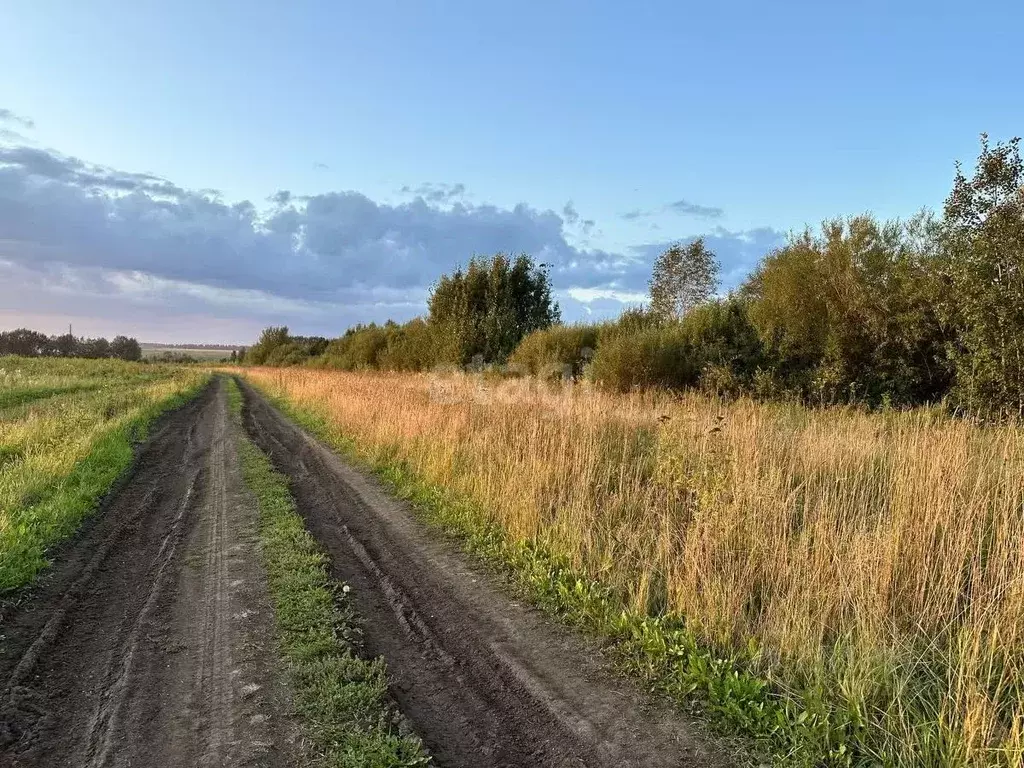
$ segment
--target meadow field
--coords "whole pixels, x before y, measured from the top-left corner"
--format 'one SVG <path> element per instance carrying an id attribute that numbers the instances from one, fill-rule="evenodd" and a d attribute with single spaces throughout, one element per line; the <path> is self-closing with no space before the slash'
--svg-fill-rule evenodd
<path id="1" fill-rule="evenodd" d="M 312 424 L 425 505 L 459 507 L 441 521 L 465 529 L 480 524 L 477 547 L 542 581 L 537 598 L 604 635 L 627 668 L 683 702 L 695 700 L 726 728 L 754 735 L 784 765 L 1017 766 L 1024 757 L 1024 714 L 1021 667 L 1024 657 L 1024 453 L 1020 426 L 979 427 L 932 409 L 868 413 L 854 408 L 814 409 L 740 399 L 728 402 L 697 394 L 602 394 L 583 385 L 548 386 L 529 379 L 254 368 L 244 374 L 265 392 L 281 397 Z"/>
<path id="2" fill-rule="evenodd" d="M 131 461 L 133 444 L 145 437 L 147 426 L 159 413 L 192 395 L 210 374 L 194 369 L 106 360 L 0 357 L 0 595 L 29 582 L 47 563 L 47 549 L 74 532 Z"/>

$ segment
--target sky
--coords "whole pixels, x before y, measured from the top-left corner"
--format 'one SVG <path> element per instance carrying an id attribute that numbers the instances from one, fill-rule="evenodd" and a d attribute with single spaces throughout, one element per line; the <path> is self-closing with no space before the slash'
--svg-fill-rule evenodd
<path id="1" fill-rule="evenodd" d="M 924 207 L 940 210 L 959 160 L 970 166 L 982 131 L 999 141 L 1022 133 L 1024 94 L 1017 57 L 1024 5 L 998 0 L 977 7 L 960 2 L 560 2 L 491 3 L 425 0 L 357 2 L 200 2 L 0 0 L 0 328 L 27 326 L 53 333 L 73 324 L 76 335 L 134 335 L 146 341 L 248 344 L 266 324 L 288 324 L 294 333 L 334 336 L 356 322 L 404 320 L 424 312 L 431 282 L 476 254 L 525 251 L 549 265 L 565 320 L 601 319 L 643 300 L 653 259 L 670 243 L 703 235 L 722 263 L 723 290 L 734 286 L 788 234 L 831 217 L 865 213 L 905 219 Z"/>

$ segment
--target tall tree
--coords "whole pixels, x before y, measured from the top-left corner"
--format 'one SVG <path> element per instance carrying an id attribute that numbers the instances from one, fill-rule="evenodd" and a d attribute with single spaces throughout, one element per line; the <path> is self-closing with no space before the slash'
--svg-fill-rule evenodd
<path id="1" fill-rule="evenodd" d="M 764 343 L 773 372 L 784 389 L 825 401 L 848 400 L 905 404 L 940 400 L 948 388 L 950 379 L 945 347 L 949 337 L 937 315 L 936 257 L 930 219 L 922 216 L 908 222 L 879 222 L 869 216 L 823 221 L 820 235 L 806 231 L 766 257 L 742 289 L 750 300 L 750 317 Z"/>
<path id="2" fill-rule="evenodd" d="M 118 335 L 112 340 L 110 346 L 110 352 L 111 356 L 124 360 L 133 361 L 138 361 L 142 358 L 141 348 L 137 340 L 123 335 Z"/>
<path id="3" fill-rule="evenodd" d="M 270 326 L 263 330 L 259 339 L 246 353 L 245 360 L 250 365 L 262 365 L 267 361 L 271 354 L 280 347 L 287 345 L 290 341 L 289 330 L 287 326 Z"/>
<path id="4" fill-rule="evenodd" d="M 0 356 L 5 354 L 33 357 L 43 355 L 49 344 L 49 338 L 44 334 L 24 328 L 20 328 L 7 332 L 0 333 Z"/>
<path id="5" fill-rule="evenodd" d="M 956 367 L 956 392 L 960 404 L 972 411 L 1002 412 L 1017 415 L 1024 415 L 1024 170 L 1018 138 L 992 147 L 983 133 L 981 150 L 973 177 L 966 177 L 958 165 L 952 192 L 945 202 L 942 237 L 950 299 L 946 307 L 948 316 L 960 333 L 953 354 Z"/>
<path id="6" fill-rule="evenodd" d="M 717 289 L 719 267 L 715 254 L 706 247 L 702 237 L 686 245 L 675 243 L 657 258 L 649 284 L 652 313 L 661 320 L 679 319 L 694 307 L 708 300 Z"/>
<path id="7" fill-rule="evenodd" d="M 522 338 L 532 331 L 548 327 L 559 319 L 559 308 L 553 300 L 550 275 L 545 264 L 536 265 L 529 256 L 522 254 L 513 259 L 500 253 L 490 258 L 473 257 L 465 270 L 459 269 L 452 274 L 442 276 L 433 288 L 429 303 L 428 324 L 437 342 L 437 361 L 464 364 L 476 359 L 488 362 L 504 362 Z"/>

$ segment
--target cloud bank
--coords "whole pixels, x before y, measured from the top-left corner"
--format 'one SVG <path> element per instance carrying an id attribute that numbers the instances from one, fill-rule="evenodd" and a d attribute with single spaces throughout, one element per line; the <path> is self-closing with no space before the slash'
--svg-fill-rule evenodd
<path id="1" fill-rule="evenodd" d="M 170 340 L 245 342 L 267 323 L 288 323 L 301 332 L 337 335 L 351 323 L 409 318 L 424 311 L 430 284 L 441 274 L 477 254 L 524 251 L 549 264 L 567 319 L 616 310 L 615 296 L 633 297 L 644 291 L 652 260 L 665 244 L 650 243 L 615 252 L 584 246 L 596 222 L 582 218 L 570 201 L 559 213 L 522 203 L 510 208 L 467 202 L 464 184 L 427 183 L 401 190 L 407 198 L 399 203 L 379 203 L 354 190 L 300 197 L 282 189 L 270 196 L 261 208 L 248 201 L 228 203 L 214 191 L 185 189 L 162 177 L 97 166 L 50 150 L 0 144 L 0 306 L 9 314 L 103 318 L 110 324 L 91 333 L 156 326 L 157 331 L 134 331 Z M 719 228 L 708 233 L 708 243 L 721 257 L 724 274 L 742 273 L 782 237 L 770 229 L 738 234 Z M 589 302 L 572 297 L 600 297 Z"/>

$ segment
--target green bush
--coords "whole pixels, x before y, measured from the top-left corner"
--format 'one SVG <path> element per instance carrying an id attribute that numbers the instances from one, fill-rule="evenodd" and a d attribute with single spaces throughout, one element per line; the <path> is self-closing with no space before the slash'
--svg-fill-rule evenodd
<path id="1" fill-rule="evenodd" d="M 347 330 L 344 335 L 329 342 L 324 353 L 324 366 L 349 371 L 373 369 L 379 367 L 379 357 L 387 347 L 387 332 L 384 328 L 375 324 L 356 326 Z"/>
<path id="2" fill-rule="evenodd" d="M 400 371 L 417 371 L 426 370 L 433 366 L 437 357 L 436 347 L 433 329 L 421 318 L 416 318 L 403 325 L 389 323 L 386 327 L 386 346 L 378 355 L 378 365 L 381 369 Z"/>
<path id="3" fill-rule="evenodd" d="M 602 336 L 590 368 L 590 378 L 602 388 L 619 392 L 656 387 L 680 389 L 696 385 L 699 375 L 698 359 L 681 324 L 669 323 L 662 325 L 653 325 L 634 332 L 621 332 L 618 328 L 609 334 Z"/>
<path id="4" fill-rule="evenodd" d="M 546 377 L 561 376 L 566 372 L 575 377 L 580 376 L 591 361 L 598 345 L 599 329 L 596 325 L 559 325 L 546 329 L 534 331 L 525 337 L 516 348 L 509 361 L 512 366 L 532 375 Z"/>

